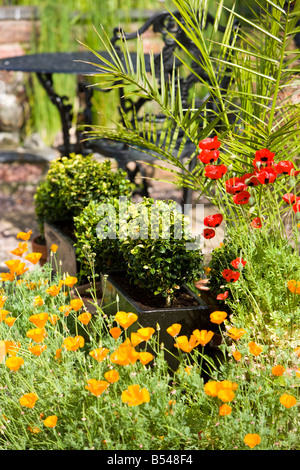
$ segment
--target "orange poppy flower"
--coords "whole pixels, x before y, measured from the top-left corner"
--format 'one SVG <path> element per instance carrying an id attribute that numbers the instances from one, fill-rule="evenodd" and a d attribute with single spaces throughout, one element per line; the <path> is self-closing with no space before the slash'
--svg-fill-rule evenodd
<path id="1" fill-rule="evenodd" d="M 46 345 L 42 345 L 38 344 L 34 345 L 30 344 L 28 347 L 28 349 L 32 354 L 36 356 L 40 356 L 44 350 L 45 351 L 47 348 L 47 346 Z"/>
<path id="2" fill-rule="evenodd" d="M 18 259 L 14 259 L 16 260 L 10 260 L 5 262 L 5 263 L 8 267 L 10 270 L 10 272 L 15 274 L 16 275 L 21 275 L 28 271 L 28 268 L 25 267 L 25 263 L 23 263 Z"/>
<path id="3" fill-rule="evenodd" d="M 211 396 L 217 396 L 220 389 L 221 389 L 221 385 L 220 382 L 216 381 L 209 381 L 205 383 L 204 387 L 204 391 L 206 395 Z"/>
<path id="4" fill-rule="evenodd" d="M 182 325 L 174 323 L 175 324 L 173 324 L 169 327 L 168 327 L 166 331 L 173 337 L 177 336 L 179 333 L 181 329 Z"/>
<path id="5" fill-rule="evenodd" d="M 36 306 L 42 306 L 44 304 L 44 300 L 40 297 L 42 296 L 39 296 L 39 295 L 35 297 L 34 300 L 33 305 Z"/>
<path id="6" fill-rule="evenodd" d="M 49 287 L 46 291 L 46 293 L 52 296 L 52 297 L 56 297 L 60 292 L 61 288 L 61 285 L 53 285 Z"/>
<path id="7" fill-rule="evenodd" d="M 236 361 L 239 361 L 240 360 L 242 356 L 240 352 L 238 351 L 234 351 L 232 354 L 232 355 Z"/>
<path id="8" fill-rule="evenodd" d="M 259 356 L 263 350 L 263 348 L 252 341 L 253 342 L 248 343 L 250 353 L 254 355 L 255 356 Z"/>
<path id="9" fill-rule="evenodd" d="M 15 278 L 15 273 L 11 272 L 7 273 L 0 273 L 0 277 L 2 282 L 7 282 L 5 281 L 12 282 L 13 282 Z"/>
<path id="10" fill-rule="evenodd" d="M 127 403 L 129 407 L 130 406 L 135 406 L 139 405 L 143 403 L 148 403 L 150 400 L 150 396 L 148 390 L 144 388 L 140 390 L 140 385 L 136 384 L 128 386 L 128 389 L 123 391 L 121 397 L 123 403 Z"/>
<path id="11" fill-rule="evenodd" d="M 11 356 L 16 356 L 17 353 L 21 346 L 20 342 L 9 341 L 5 341 L 5 343 L 6 353 Z"/>
<path id="12" fill-rule="evenodd" d="M 84 339 L 82 336 L 78 335 L 74 337 L 68 337 L 64 339 L 63 343 L 63 347 L 64 347 L 69 351 L 75 351 L 78 349 L 83 347 L 84 345 Z"/>
<path id="13" fill-rule="evenodd" d="M 57 419 L 58 419 L 56 415 L 50 415 L 52 416 L 48 416 L 43 422 L 46 427 L 53 428 L 55 427 L 57 423 Z"/>
<path id="14" fill-rule="evenodd" d="M 63 305 L 59 307 L 59 311 L 65 314 L 63 315 L 65 316 L 69 316 L 70 313 L 72 309 L 72 306 L 70 305 Z"/>
<path id="15" fill-rule="evenodd" d="M 20 256 L 21 257 L 27 250 L 28 252 L 28 244 L 25 242 L 20 242 L 19 244 L 18 242 L 18 247 L 12 251 L 10 253 L 16 256 Z"/>
<path id="16" fill-rule="evenodd" d="M 231 406 L 230 406 L 225 403 L 219 407 L 219 415 L 222 416 L 226 416 L 231 414 L 232 410 Z"/>
<path id="17" fill-rule="evenodd" d="M 35 265 L 36 264 L 38 263 L 42 255 L 42 253 L 40 253 L 32 252 L 25 256 L 25 259 Z"/>
<path id="18" fill-rule="evenodd" d="M 9 311 L 4 309 L 0 309 L 0 322 L 4 321 L 7 316 L 10 312 Z"/>
<path id="19" fill-rule="evenodd" d="M 283 394 L 280 398 L 280 402 L 284 407 L 288 409 L 297 404 L 297 401 L 295 397 L 291 395 L 287 394 Z"/>
<path id="20" fill-rule="evenodd" d="M 100 396 L 109 386 L 110 385 L 109 382 L 101 380 L 100 381 L 95 379 L 91 379 L 87 381 L 88 385 L 89 386 L 85 386 L 85 389 L 89 390 L 92 394 L 96 396 Z"/>
<path id="21" fill-rule="evenodd" d="M 76 277 L 72 276 L 67 276 L 64 281 L 64 284 L 69 287 L 72 288 L 78 281 L 78 279 Z"/>
<path id="22" fill-rule="evenodd" d="M 13 371 L 17 371 L 24 363 L 24 362 L 23 358 L 15 356 L 8 358 L 5 363 L 8 368 Z"/>
<path id="23" fill-rule="evenodd" d="M 277 366 L 272 367 L 272 374 L 276 376 L 282 376 L 286 369 L 281 365 L 277 365 Z"/>
<path id="24" fill-rule="evenodd" d="M 32 408 L 34 407 L 37 400 L 38 400 L 38 396 L 34 393 L 27 393 L 20 398 L 19 401 L 22 407 L 23 406 L 28 408 Z"/>
<path id="25" fill-rule="evenodd" d="M 30 338 L 34 341 L 38 343 L 40 343 L 44 341 L 45 337 L 47 337 L 47 333 L 45 329 L 43 328 L 36 328 L 28 331 L 27 330 L 26 336 Z"/>
<path id="26" fill-rule="evenodd" d="M 33 428 L 30 426 L 27 427 L 27 428 L 31 433 L 36 434 L 41 432 L 41 430 L 37 427 L 33 427 Z"/>
<path id="27" fill-rule="evenodd" d="M 137 361 L 139 357 L 139 353 L 135 350 L 130 341 L 128 337 L 111 355 L 110 358 L 111 362 L 121 365 L 126 365 L 133 364 Z"/>
<path id="28" fill-rule="evenodd" d="M 114 383 L 118 381 L 119 379 L 119 372 L 113 369 L 109 371 L 107 371 L 104 375 L 105 379 L 110 383 Z"/>
<path id="29" fill-rule="evenodd" d="M 53 314 L 49 316 L 49 322 L 53 325 L 55 325 L 57 322 L 59 318 L 58 315 L 54 314 Z"/>
<path id="30" fill-rule="evenodd" d="M 246 330 L 245 330 L 241 328 L 237 328 L 233 327 L 234 328 L 230 328 L 227 332 L 227 335 L 233 339 L 233 340 L 237 340 L 241 338 L 245 333 L 246 335 Z"/>
<path id="31" fill-rule="evenodd" d="M 244 437 L 244 441 L 246 445 L 247 445 L 251 448 L 253 448 L 257 445 L 260 444 L 261 440 L 260 436 L 257 434 L 253 434 L 249 433 Z"/>
<path id="32" fill-rule="evenodd" d="M 56 253 L 56 252 L 58 248 L 59 247 L 55 244 L 52 244 L 50 248 L 51 252 Z"/>
<path id="33" fill-rule="evenodd" d="M 87 326 L 90 321 L 92 317 L 92 315 L 88 312 L 83 312 L 82 314 L 78 316 L 78 320 L 83 324 Z"/>
<path id="34" fill-rule="evenodd" d="M 226 319 L 227 315 L 227 313 L 223 311 L 215 311 L 210 314 L 210 320 L 211 322 L 216 324 L 220 324 Z"/>
<path id="35" fill-rule="evenodd" d="M 60 347 L 58 350 L 57 348 L 54 359 L 57 360 L 60 358 L 62 350 Z"/>
<path id="36" fill-rule="evenodd" d="M 32 315 L 29 317 L 29 321 L 34 324 L 37 328 L 43 328 L 45 325 L 48 319 L 48 313 L 44 312 L 43 312 L 36 314 Z"/>
<path id="37" fill-rule="evenodd" d="M 300 294 L 300 281 L 293 280 L 289 280 L 287 283 L 287 286 L 290 292 L 294 294 Z"/>
<path id="38" fill-rule="evenodd" d="M 109 331 L 111 335 L 114 339 L 118 339 L 122 332 L 122 330 L 118 327 L 114 327 L 109 330 Z"/>
<path id="39" fill-rule="evenodd" d="M 180 349 L 183 351 L 188 353 L 192 351 L 193 348 L 199 345 L 199 343 L 196 337 L 193 335 L 190 336 L 190 339 L 188 339 L 186 335 L 182 335 L 182 336 L 177 337 L 176 342 L 174 345 L 175 347 Z"/>
<path id="40" fill-rule="evenodd" d="M 199 345 L 200 343 L 203 347 L 204 346 L 209 343 L 213 336 L 214 336 L 214 332 L 205 330 L 201 330 L 201 331 L 197 329 L 193 331 L 193 334 L 196 338 L 198 342 Z"/>
<path id="41" fill-rule="evenodd" d="M 151 337 L 155 331 L 153 328 L 147 327 L 149 328 L 140 328 L 137 332 L 133 332 L 131 335 L 131 342 L 134 347 L 144 341 L 148 341 Z"/>
<path id="42" fill-rule="evenodd" d="M 154 358 L 154 356 L 150 353 L 146 351 L 143 351 L 139 353 L 139 359 L 142 364 L 145 365 L 152 361 Z"/>
<path id="43" fill-rule="evenodd" d="M 101 347 L 103 348 L 98 348 L 91 351 L 90 351 L 89 355 L 90 355 L 96 360 L 99 362 L 102 362 L 107 355 L 109 351 L 109 349 L 105 348 Z"/>
<path id="44" fill-rule="evenodd" d="M 8 298 L 8 297 L 3 295 L 1 296 L 0 297 L 0 309 L 3 308 L 3 307 L 5 303 Z"/>
<path id="45" fill-rule="evenodd" d="M 27 231 L 29 232 L 22 232 L 22 231 L 17 234 L 17 239 L 22 239 L 24 241 L 28 241 L 30 238 L 33 232 L 32 231 L 32 230 Z"/>
<path id="46" fill-rule="evenodd" d="M 80 299 L 73 299 L 70 301 L 70 305 L 73 310 L 76 311 L 80 310 L 80 309 L 83 305 L 83 301 Z"/>
<path id="47" fill-rule="evenodd" d="M 117 323 L 125 329 L 126 329 L 132 325 L 136 320 L 137 322 L 138 317 L 137 315 L 131 312 L 126 313 L 128 312 L 119 311 L 115 316 L 115 319 Z"/>
<path id="48" fill-rule="evenodd" d="M 6 317 L 4 321 L 5 321 L 6 324 L 10 327 L 12 327 L 14 324 L 16 320 L 16 319 L 17 318 L 13 317 L 9 316 L 11 317 Z"/>
<path id="49" fill-rule="evenodd" d="M 224 402 L 228 402 L 233 400 L 235 398 L 235 394 L 233 390 L 228 388 L 221 388 L 221 390 L 219 390 L 217 395 L 220 400 Z"/>

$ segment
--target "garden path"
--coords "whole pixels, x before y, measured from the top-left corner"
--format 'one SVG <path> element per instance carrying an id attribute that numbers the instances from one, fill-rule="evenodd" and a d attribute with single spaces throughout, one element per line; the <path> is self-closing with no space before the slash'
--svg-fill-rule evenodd
<path id="1" fill-rule="evenodd" d="M 9 252 L 18 246 L 16 236 L 19 231 L 27 231 L 31 229 L 34 235 L 38 234 L 38 226 L 35 214 L 33 201 L 37 185 L 45 175 L 48 169 L 50 159 L 58 157 L 51 149 L 43 161 L 39 158 L 45 154 L 45 151 L 35 160 L 34 155 L 31 162 L 25 162 L 15 161 L 11 163 L 0 163 L 0 272 L 6 272 L 8 269 L 4 262 L 13 257 Z M 170 182 L 165 182 L 150 180 L 149 196 L 155 199 L 173 199 L 179 203 L 181 198 L 181 191 L 175 185 Z M 197 204 L 197 211 L 194 204 L 191 212 L 189 214 L 192 221 L 192 228 L 194 233 L 201 233 L 203 227 L 202 223 L 203 217 L 214 212 L 215 208 L 202 198 Z M 223 231 L 219 226 L 218 231 L 218 236 L 213 239 L 208 241 L 208 245 L 203 248 L 204 253 L 208 253 L 211 249 L 222 241 L 223 237 Z M 159 170 L 155 168 L 153 177 L 158 178 L 170 179 L 170 173 L 159 174 Z M 100 155 L 94 155 L 100 161 L 104 158 Z M 147 170 L 153 175 L 153 169 L 148 167 Z"/>

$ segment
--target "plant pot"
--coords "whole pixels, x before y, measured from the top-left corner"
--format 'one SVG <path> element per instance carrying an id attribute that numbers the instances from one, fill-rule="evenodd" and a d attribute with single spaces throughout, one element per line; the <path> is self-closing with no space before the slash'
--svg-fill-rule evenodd
<path id="1" fill-rule="evenodd" d="M 37 235 L 32 239 L 31 243 L 32 247 L 32 251 L 36 253 L 41 253 L 42 255 L 39 261 L 40 266 L 42 266 L 47 262 L 48 256 L 47 246 L 46 241 L 41 235 Z"/>
<path id="2" fill-rule="evenodd" d="M 44 225 L 44 229 L 45 237 L 48 249 L 48 257 L 50 261 L 52 266 L 53 272 L 57 272 L 58 268 L 62 273 L 67 273 L 71 276 L 76 276 L 78 271 L 76 258 L 74 244 L 73 240 L 66 234 L 61 231 L 62 230 L 57 227 L 45 221 Z M 50 256 L 50 249 L 53 243 L 58 246 L 55 256 Z"/>
<path id="3" fill-rule="evenodd" d="M 177 370 L 179 363 L 178 354 L 178 350 L 174 345 L 175 341 L 173 337 L 167 333 L 166 329 L 174 323 L 179 323 L 182 327 L 179 335 L 185 335 L 189 338 L 192 333 L 195 329 L 204 329 L 214 331 L 215 335 L 209 344 L 205 346 L 205 354 L 214 356 L 220 343 L 221 334 L 220 336 L 218 326 L 210 322 L 210 314 L 214 309 L 206 304 L 201 298 L 194 293 L 186 286 L 183 287 L 181 293 L 186 299 L 189 298 L 190 305 L 175 307 L 162 307 L 143 305 L 129 294 L 124 285 L 124 281 L 120 283 L 120 279 L 125 280 L 125 274 L 109 274 L 107 275 L 101 274 L 102 289 L 103 293 L 102 302 L 103 300 L 102 308 L 105 313 L 109 315 L 115 315 L 117 311 L 133 312 L 138 316 L 138 320 L 128 329 L 129 334 L 141 327 L 153 327 L 156 331 L 159 324 L 159 343 L 164 345 L 165 359 L 172 370 Z"/>
<path id="4" fill-rule="evenodd" d="M 94 299 L 91 296 L 89 292 L 86 292 L 91 288 L 91 284 L 86 284 L 76 287 L 72 288 L 71 293 L 70 292 L 72 299 L 80 298 L 82 300 L 87 311 L 93 315 L 97 313 L 97 308 L 95 305 Z M 101 309 L 102 303 L 102 283 L 100 282 L 96 282 L 95 284 L 96 292 L 97 304 Z"/>

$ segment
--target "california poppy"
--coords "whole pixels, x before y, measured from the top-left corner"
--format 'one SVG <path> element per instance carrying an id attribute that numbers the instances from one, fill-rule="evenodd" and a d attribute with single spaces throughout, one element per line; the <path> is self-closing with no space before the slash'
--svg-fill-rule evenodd
<path id="1" fill-rule="evenodd" d="M 12 327 L 16 320 L 16 318 L 11 316 L 7 317 L 6 317 L 4 321 L 5 321 L 5 325 L 6 324 L 10 327 Z"/>
<path id="2" fill-rule="evenodd" d="M 8 310 L 4 309 L 0 309 L 0 322 L 4 321 L 6 317 L 10 312 Z"/>
<path id="3" fill-rule="evenodd" d="M 17 256 L 22 256 L 27 250 L 28 252 L 28 244 L 25 242 L 20 242 L 17 248 L 10 252 L 11 253 Z"/>
<path id="4" fill-rule="evenodd" d="M 119 372 L 113 369 L 108 371 L 104 374 L 105 379 L 110 383 L 114 383 L 118 381 L 119 379 Z"/>
<path id="5" fill-rule="evenodd" d="M 250 353 L 254 355 L 255 356 L 259 356 L 263 350 L 263 348 L 252 341 L 253 342 L 248 343 Z"/>
<path id="6" fill-rule="evenodd" d="M 22 364 L 23 365 L 24 363 L 24 359 L 20 357 L 14 356 L 8 358 L 5 363 L 8 368 L 13 371 L 18 371 Z"/>
<path id="7" fill-rule="evenodd" d="M 201 330 L 197 329 L 193 331 L 193 335 L 197 340 L 198 344 L 204 346 L 209 343 L 213 336 L 214 336 L 214 332 L 206 330 Z"/>
<path id="8" fill-rule="evenodd" d="M 43 328 L 37 328 L 27 331 L 26 336 L 30 338 L 34 341 L 38 343 L 43 342 L 45 338 L 47 335 L 46 330 Z"/>
<path id="9" fill-rule="evenodd" d="M 277 173 L 274 168 L 267 166 L 269 167 L 266 167 L 256 173 L 257 178 L 261 184 L 268 184 L 272 183 L 276 180 L 277 176 Z"/>
<path id="10" fill-rule="evenodd" d="M 210 227 L 216 228 L 217 227 L 222 223 L 223 219 L 223 218 L 222 214 L 218 214 L 220 213 L 217 214 L 209 215 L 205 217 L 203 222 L 205 226 Z"/>
<path id="11" fill-rule="evenodd" d="M 222 388 L 218 393 L 217 395 L 220 400 L 224 402 L 228 402 L 233 400 L 235 398 L 235 394 L 233 390 L 232 389 Z"/>
<path id="12" fill-rule="evenodd" d="M 56 415 L 50 415 L 52 416 L 48 416 L 43 422 L 46 427 L 53 428 L 55 427 L 57 423 L 57 419 L 58 419 Z"/>
<path id="13" fill-rule="evenodd" d="M 215 230 L 214 230 L 211 228 L 205 228 L 202 233 L 202 234 L 205 239 L 210 239 L 215 237 Z"/>
<path id="14" fill-rule="evenodd" d="M 96 396 L 100 396 L 109 386 L 110 385 L 109 382 L 101 380 L 100 381 L 95 379 L 90 379 L 87 381 L 88 385 L 89 386 L 85 386 L 85 390 L 86 389 Z"/>
<path id="15" fill-rule="evenodd" d="M 213 138 L 206 138 L 200 141 L 198 145 L 200 149 L 205 150 L 213 150 L 217 149 L 221 146 L 221 142 L 218 141 L 218 136 L 214 136 Z"/>
<path id="16" fill-rule="evenodd" d="M 89 355 L 93 357 L 93 358 L 99 362 L 102 362 L 105 358 L 107 355 L 109 351 L 109 349 L 102 347 L 100 348 L 95 349 L 91 351 L 90 351 Z"/>
<path id="17" fill-rule="evenodd" d="M 195 335 L 191 335 L 189 340 L 188 337 L 186 335 L 182 335 L 182 336 L 177 337 L 176 342 L 174 345 L 175 347 L 180 349 L 188 353 L 192 351 L 192 349 L 199 345 L 199 343 Z"/>
<path id="18" fill-rule="evenodd" d="M 20 398 L 19 401 L 22 407 L 23 406 L 28 408 L 32 408 L 34 407 L 37 400 L 38 400 L 38 396 L 34 393 L 27 393 Z"/>
<path id="19" fill-rule="evenodd" d="M 80 309 L 83 305 L 83 301 L 80 299 L 73 299 L 70 301 L 70 305 L 72 309 L 76 311 L 80 310 Z"/>
<path id="20" fill-rule="evenodd" d="M 78 320 L 83 324 L 87 326 L 90 321 L 92 317 L 92 315 L 88 312 L 83 312 L 82 314 L 78 316 Z"/>
<path id="21" fill-rule="evenodd" d="M 154 358 L 154 356 L 150 353 L 146 351 L 143 351 L 139 353 L 139 359 L 142 364 L 145 365 L 152 361 Z"/>
<path id="22" fill-rule="evenodd" d="M 240 360 L 242 356 L 240 352 L 235 350 L 236 351 L 233 351 L 232 355 L 237 362 L 240 361 Z"/>
<path id="23" fill-rule="evenodd" d="M 112 363 L 116 363 L 117 364 L 127 366 L 125 365 L 133 364 L 138 360 L 139 356 L 139 354 L 132 345 L 130 339 L 126 337 L 126 340 L 111 354 L 110 359 Z"/>
<path id="24" fill-rule="evenodd" d="M 226 318 L 227 317 L 227 313 L 223 311 L 215 311 L 210 314 L 210 320 L 212 323 L 219 324 L 223 323 L 223 322 Z"/>
<path id="25" fill-rule="evenodd" d="M 283 394 L 280 398 L 280 403 L 286 408 L 290 408 L 298 403 L 295 397 L 291 395 L 287 394 Z"/>
<path id="26" fill-rule="evenodd" d="M 136 406 L 150 401 L 150 396 L 148 390 L 145 388 L 140 389 L 140 385 L 136 384 L 132 385 L 129 385 L 127 390 L 123 390 L 121 397 L 123 403 L 127 403 L 129 407 L 130 406 Z"/>
<path id="27" fill-rule="evenodd" d="M 227 335 L 233 339 L 236 340 L 240 339 L 243 335 L 247 333 L 245 329 L 241 328 L 232 327 L 227 331 Z"/>
<path id="28" fill-rule="evenodd" d="M 300 281 L 293 280 L 289 280 L 287 283 L 287 286 L 290 292 L 294 294 L 300 294 Z"/>
<path id="29" fill-rule="evenodd" d="M 239 177 L 231 177 L 233 178 L 229 178 L 225 183 L 225 189 L 228 194 L 232 194 L 233 195 L 245 190 L 246 190 L 247 186 L 243 181 L 241 181 Z"/>
<path id="30" fill-rule="evenodd" d="M 235 282 L 239 279 L 240 275 L 240 272 L 231 270 L 232 269 L 226 268 L 228 269 L 224 269 L 222 273 L 223 278 L 228 282 Z"/>
<path id="31" fill-rule="evenodd" d="M 53 285 L 49 287 L 46 291 L 46 293 L 52 296 L 53 297 L 55 297 L 60 293 L 61 287 L 60 283 L 59 285 Z"/>
<path id="32" fill-rule="evenodd" d="M 227 167 L 223 164 L 219 165 L 208 165 L 206 166 L 204 171 L 204 175 L 208 178 L 215 180 L 222 178 L 226 173 L 227 171 Z"/>
<path id="33" fill-rule="evenodd" d="M 169 327 L 168 327 L 166 331 L 173 337 L 177 336 L 178 335 L 180 331 L 182 326 L 181 324 L 175 324 L 177 323 L 173 324 Z"/>
<path id="34" fill-rule="evenodd" d="M 244 437 L 244 441 L 246 445 L 247 445 L 251 448 L 253 448 L 257 445 L 260 444 L 261 440 L 260 436 L 257 434 L 253 434 L 249 433 Z"/>
<path id="35" fill-rule="evenodd" d="M 25 259 L 33 264 L 37 264 L 39 261 L 42 255 L 42 253 L 40 253 L 32 252 L 25 256 Z"/>
<path id="36" fill-rule="evenodd" d="M 109 330 L 109 331 L 111 335 L 114 339 L 118 339 L 122 332 L 122 330 L 118 327 L 114 327 Z"/>
<path id="37" fill-rule="evenodd" d="M 115 315 L 115 319 L 118 324 L 119 322 L 119 325 L 125 329 L 126 329 L 134 323 L 138 319 L 137 315 L 131 312 L 128 312 L 120 311 Z"/>
<path id="38" fill-rule="evenodd" d="M 63 343 L 63 347 L 64 347 L 69 351 L 75 351 L 78 349 L 83 347 L 85 342 L 83 337 L 79 335 L 72 337 L 71 336 L 64 339 Z"/>
<path id="39" fill-rule="evenodd" d="M 269 149 L 263 148 L 265 149 L 261 149 L 255 152 L 255 157 L 253 161 L 253 165 L 255 168 L 259 168 L 263 165 L 269 165 L 273 163 L 274 161 L 275 153 L 271 152 Z"/>
<path id="40" fill-rule="evenodd" d="M 219 411 L 219 415 L 222 416 L 226 416 L 231 414 L 232 410 L 231 406 L 230 406 L 225 403 L 224 404 L 220 406 Z"/>
<path id="41" fill-rule="evenodd" d="M 273 367 L 272 368 L 272 374 L 276 376 L 280 376 L 284 373 L 286 369 L 281 365 L 277 365 Z"/>
<path id="42" fill-rule="evenodd" d="M 233 201 L 234 203 L 239 205 L 243 205 L 248 203 L 251 196 L 251 195 L 248 191 L 244 190 L 240 192 L 233 195 Z"/>
<path id="43" fill-rule="evenodd" d="M 78 281 L 78 279 L 76 277 L 72 276 L 67 276 L 64 281 L 64 284 L 69 287 L 72 288 Z"/>
<path id="44" fill-rule="evenodd" d="M 8 298 L 7 296 L 1 295 L 0 298 L 0 307 L 1 309 L 4 305 L 4 304 Z"/>
<path id="45" fill-rule="evenodd" d="M 30 344 L 28 347 L 28 349 L 32 354 L 36 356 L 40 356 L 47 348 L 47 346 L 45 345 L 35 344 L 37 345 Z"/>
<path id="46" fill-rule="evenodd" d="M 46 312 L 42 312 L 37 314 L 32 315 L 29 317 L 29 321 L 34 324 L 37 328 L 43 328 L 47 322 L 49 314 Z"/>
<path id="47" fill-rule="evenodd" d="M 56 252 L 58 248 L 59 247 L 55 244 L 52 244 L 50 247 L 50 251 L 54 253 L 56 253 Z"/>
<path id="48" fill-rule="evenodd" d="M 21 239 L 25 241 L 28 241 L 30 238 L 33 232 L 30 230 L 27 232 L 19 232 L 17 235 L 17 239 Z"/>

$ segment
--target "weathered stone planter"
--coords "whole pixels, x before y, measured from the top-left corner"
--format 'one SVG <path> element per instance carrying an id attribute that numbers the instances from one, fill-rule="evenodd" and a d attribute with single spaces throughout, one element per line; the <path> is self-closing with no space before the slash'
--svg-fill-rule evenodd
<path id="1" fill-rule="evenodd" d="M 69 237 L 58 228 L 51 224 L 44 222 L 44 229 L 45 237 L 47 245 L 49 262 L 52 264 L 52 268 L 55 273 L 60 269 L 62 273 L 67 273 L 71 276 L 77 276 L 77 264 L 74 245 L 70 237 Z M 56 244 L 58 248 L 55 255 L 55 260 L 54 256 L 50 256 L 50 249 L 52 244 Z"/>
<path id="2" fill-rule="evenodd" d="M 156 330 L 159 324 L 159 342 L 164 344 L 165 352 L 165 358 L 172 370 L 176 370 L 179 364 L 178 358 L 178 350 L 174 347 L 175 339 L 166 332 L 166 329 L 174 323 L 178 323 L 182 325 L 180 335 L 187 335 L 189 337 L 195 329 L 205 329 L 218 332 L 219 331 L 214 324 L 210 322 L 210 313 L 214 310 L 195 294 L 187 287 L 183 289 L 192 300 L 195 305 L 180 307 L 169 307 L 157 308 L 145 307 L 131 297 L 120 285 L 112 274 L 106 275 L 101 274 L 103 296 L 102 300 L 103 302 L 102 307 L 105 313 L 109 315 L 115 315 L 117 311 L 134 312 L 138 317 L 138 321 L 130 328 L 129 333 L 136 330 L 141 327 L 151 327 Z M 207 354 L 216 350 L 220 340 L 220 334 L 216 333 L 209 345 L 205 346 Z"/>

